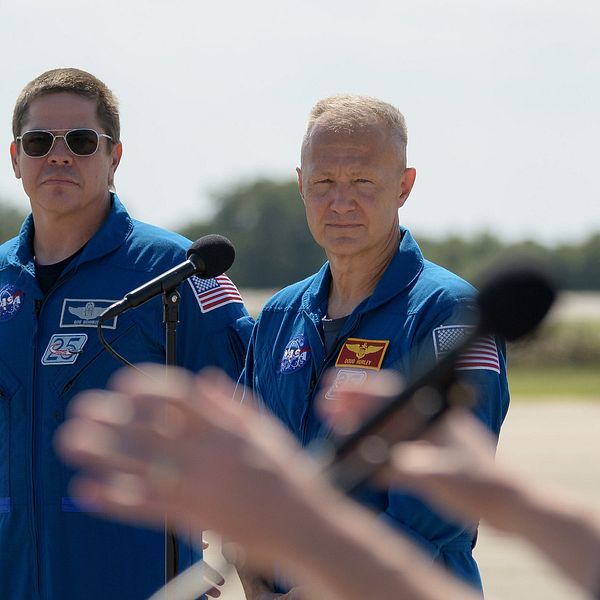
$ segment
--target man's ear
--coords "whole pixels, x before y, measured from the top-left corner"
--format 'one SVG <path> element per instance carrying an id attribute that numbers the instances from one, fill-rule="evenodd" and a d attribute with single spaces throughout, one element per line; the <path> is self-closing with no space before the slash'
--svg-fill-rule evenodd
<path id="1" fill-rule="evenodd" d="M 297 167 L 296 170 L 297 175 L 298 187 L 300 195 L 304 201 L 303 193 L 302 172 L 300 167 Z"/>
<path id="2" fill-rule="evenodd" d="M 11 162 L 16 178 L 20 180 L 21 176 L 19 162 L 19 154 L 16 142 L 14 140 L 10 145 L 10 150 L 9 148 L 11 158 Z"/>
<path id="3" fill-rule="evenodd" d="M 114 174 L 120 163 L 122 155 L 123 150 L 121 141 L 120 143 L 114 144 L 112 151 L 112 159 L 110 177 L 111 175 L 111 181 L 114 176 Z"/>
<path id="4" fill-rule="evenodd" d="M 398 198 L 398 208 L 401 208 L 405 203 L 409 196 L 414 184 L 416 177 L 416 168 L 407 167 L 402 175 L 401 184 L 401 192 Z"/>

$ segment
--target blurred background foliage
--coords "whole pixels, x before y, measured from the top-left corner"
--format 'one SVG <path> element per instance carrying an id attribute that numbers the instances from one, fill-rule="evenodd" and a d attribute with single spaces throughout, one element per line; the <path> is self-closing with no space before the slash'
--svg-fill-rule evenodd
<path id="1" fill-rule="evenodd" d="M 315 244 L 307 227 L 303 207 L 295 180 L 279 181 L 260 179 L 247 183 L 239 184 L 214 196 L 215 213 L 210 219 L 190 223 L 180 228 L 180 233 L 193 240 L 209 233 L 218 233 L 229 238 L 236 248 L 236 260 L 228 273 L 238 286 L 256 288 L 279 288 L 292 282 L 303 279 L 318 269 L 326 259 L 322 249 Z"/>
<path id="2" fill-rule="evenodd" d="M 11 205 L 4 203 L 0 198 L 0 243 L 15 236 L 19 231 L 21 225 L 27 213 L 16 208 Z"/>
<path id="3" fill-rule="evenodd" d="M 592 367 L 597 369 L 600 376 L 600 321 L 585 320 L 561 321 L 552 319 L 539 329 L 534 336 L 515 342 L 510 345 L 511 360 L 522 366 L 552 368 L 561 365 L 575 365 Z"/>
<path id="4" fill-rule="evenodd" d="M 236 262 L 229 273 L 239 286 L 255 288 L 278 288 L 303 278 L 317 270 L 324 262 L 324 254 L 314 243 L 305 222 L 304 211 L 295 180 L 280 181 L 268 179 L 260 179 L 249 182 L 239 183 L 214 196 L 214 214 L 208 219 L 189 223 L 180 228 L 180 232 L 193 240 L 209 232 L 222 234 L 231 239 L 236 248 Z M 428 239 L 413 231 L 427 258 L 444 266 L 471 281 L 476 281 L 479 275 L 486 272 L 500 258 L 504 261 L 519 260 L 526 255 L 552 265 L 553 272 L 564 289 L 579 290 L 600 290 L 600 232 L 577 244 L 556 246 L 551 248 L 530 240 L 507 243 L 487 231 L 469 238 L 454 235 L 438 240 Z"/>

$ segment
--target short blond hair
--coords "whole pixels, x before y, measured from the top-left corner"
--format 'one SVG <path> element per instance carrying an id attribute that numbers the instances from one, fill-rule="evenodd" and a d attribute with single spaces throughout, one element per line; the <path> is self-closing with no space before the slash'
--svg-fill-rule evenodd
<path id="1" fill-rule="evenodd" d="M 408 139 L 406 123 L 403 114 L 394 106 L 371 96 L 351 95 L 344 94 L 331 96 L 318 101 L 311 110 L 307 123 L 302 145 L 302 154 L 309 142 L 313 128 L 318 120 L 329 130 L 342 133 L 352 133 L 375 123 L 382 123 L 387 126 L 391 137 L 397 141 L 405 158 Z"/>

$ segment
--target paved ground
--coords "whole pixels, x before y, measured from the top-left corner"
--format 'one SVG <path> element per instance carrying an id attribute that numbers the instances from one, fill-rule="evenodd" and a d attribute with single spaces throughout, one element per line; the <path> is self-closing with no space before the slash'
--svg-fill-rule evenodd
<path id="1" fill-rule="evenodd" d="M 596 403 L 514 403 L 505 424 L 499 448 L 499 459 L 517 465 L 535 481 L 562 490 L 567 490 L 587 504 L 600 521 L 600 470 L 596 467 L 600 454 L 600 392 Z M 477 555 L 486 587 L 486 598 L 490 600 L 511 599 L 575 600 L 586 597 L 569 585 L 532 551 L 520 543 L 482 527 Z"/>
<path id="2" fill-rule="evenodd" d="M 600 390 L 597 402 L 514 402 L 504 427 L 499 449 L 499 460 L 508 460 L 530 475 L 532 480 L 551 487 L 569 490 L 590 506 L 600 521 L 600 470 L 597 465 L 600 454 Z M 476 552 L 485 584 L 487 600 L 578 600 L 584 596 L 558 576 L 549 565 L 523 544 L 482 527 Z M 222 600 L 240 600 L 244 597 L 238 582 L 233 577 L 222 595 Z"/>

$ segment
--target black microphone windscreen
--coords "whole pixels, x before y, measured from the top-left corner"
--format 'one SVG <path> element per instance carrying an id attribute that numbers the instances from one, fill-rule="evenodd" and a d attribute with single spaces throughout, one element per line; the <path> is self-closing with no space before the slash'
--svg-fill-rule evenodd
<path id="1" fill-rule="evenodd" d="M 199 268 L 198 276 L 206 279 L 215 277 L 223 273 L 230 268 L 234 261 L 235 257 L 235 250 L 233 245 L 226 237 L 216 234 L 212 234 L 201 237 L 192 244 L 187 253 L 187 257 L 196 264 L 199 259 L 204 264 Z"/>
<path id="2" fill-rule="evenodd" d="M 524 264 L 517 267 L 512 267 L 496 273 L 481 288 L 477 298 L 482 328 L 491 333 L 499 334 L 509 341 L 515 340 L 533 331 L 546 315 L 555 300 L 556 294 L 556 287 L 549 275 L 542 269 L 536 266 Z"/>

